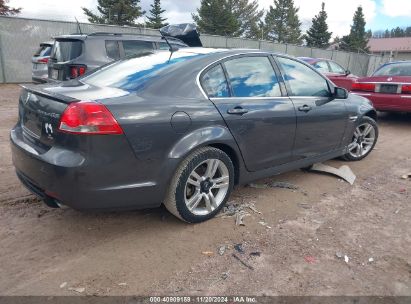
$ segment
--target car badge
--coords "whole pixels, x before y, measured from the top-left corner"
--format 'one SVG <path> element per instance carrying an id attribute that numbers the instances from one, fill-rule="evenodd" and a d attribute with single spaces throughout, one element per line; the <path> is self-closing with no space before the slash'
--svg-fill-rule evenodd
<path id="1" fill-rule="evenodd" d="M 394 78 L 390 77 L 386 80 L 388 81 L 392 81 L 393 79 Z"/>

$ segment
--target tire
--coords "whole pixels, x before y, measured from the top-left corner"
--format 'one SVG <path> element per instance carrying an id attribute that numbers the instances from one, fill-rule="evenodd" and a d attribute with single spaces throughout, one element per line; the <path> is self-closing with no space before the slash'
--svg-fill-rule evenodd
<path id="1" fill-rule="evenodd" d="M 216 215 L 223 207 L 228 199 L 232 190 L 234 182 L 234 167 L 232 162 L 228 155 L 222 151 L 218 149 L 210 147 L 204 147 L 193 152 L 188 156 L 184 160 L 177 169 L 172 179 L 165 199 L 164 204 L 168 211 L 178 218 L 189 223 L 199 223 L 210 219 Z"/>
<path id="2" fill-rule="evenodd" d="M 374 148 L 378 140 L 379 133 L 378 126 L 375 120 L 369 117 L 365 116 L 357 123 L 354 133 L 352 141 L 348 147 L 349 152 L 345 154 L 342 158 L 347 161 L 358 161 L 363 159 L 369 155 Z M 367 134 L 366 128 L 371 128 Z"/>

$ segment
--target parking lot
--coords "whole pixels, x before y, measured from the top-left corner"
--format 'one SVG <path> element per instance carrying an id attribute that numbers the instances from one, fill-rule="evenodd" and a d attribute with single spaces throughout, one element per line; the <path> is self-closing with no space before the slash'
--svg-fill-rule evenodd
<path id="1" fill-rule="evenodd" d="M 219 217 L 198 225 L 185 224 L 173 217 L 163 208 L 142 211 L 111 213 L 84 213 L 68 209 L 49 209 L 27 192 L 15 177 L 8 140 L 9 130 L 16 121 L 19 89 L 18 85 L 1 85 L 0 90 L 0 174 L 0 263 L 1 267 L 0 290 L 1 295 L 155 295 L 216 295 L 220 294 L 283 295 L 411 295 L 411 180 L 400 179 L 403 174 L 411 173 L 411 115 L 393 114 L 380 114 L 380 138 L 375 151 L 363 161 L 348 164 L 358 177 L 353 187 L 333 176 L 301 171 L 295 171 L 274 177 L 269 181 L 286 182 L 295 185 L 296 189 L 241 187 L 235 190 L 230 199 L 230 203 L 243 204 L 254 203 L 255 209 L 247 208 L 249 215 L 244 218 L 245 226 L 236 226 L 234 217 Z M 347 163 L 334 159 L 329 164 L 338 167 Z"/>

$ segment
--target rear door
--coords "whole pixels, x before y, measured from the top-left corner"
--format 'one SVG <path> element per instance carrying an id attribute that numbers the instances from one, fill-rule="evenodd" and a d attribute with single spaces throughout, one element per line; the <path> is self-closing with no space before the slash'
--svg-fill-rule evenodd
<path id="1" fill-rule="evenodd" d="M 240 149 L 248 171 L 255 171 L 283 164 L 291 161 L 296 127 L 296 119 L 294 106 L 291 100 L 282 94 L 282 88 L 283 84 L 275 71 L 275 64 L 269 56 L 261 55 L 245 55 L 234 58 L 230 58 L 220 65 L 215 66 L 204 75 L 202 83 L 210 98 L 218 109 L 234 137 Z M 226 78 L 229 80 L 227 85 Z"/>
<path id="2" fill-rule="evenodd" d="M 277 59 L 281 68 L 286 85 L 288 93 L 295 106 L 297 115 L 297 127 L 294 151 L 294 158 L 297 160 L 316 156 L 333 150 L 340 147 L 343 137 L 348 119 L 348 113 L 345 105 L 345 101 L 337 99 L 332 100 L 328 81 L 316 71 L 309 66 L 292 59 L 278 56 Z"/>

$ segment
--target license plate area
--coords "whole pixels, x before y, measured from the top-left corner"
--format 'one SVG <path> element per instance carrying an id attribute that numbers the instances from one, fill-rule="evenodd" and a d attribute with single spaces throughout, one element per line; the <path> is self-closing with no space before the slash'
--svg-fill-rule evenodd
<path id="1" fill-rule="evenodd" d="M 59 79 L 59 70 L 55 69 L 54 68 L 51 72 L 51 78 L 57 80 Z"/>
<path id="2" fill-rule="evenodd" d="M 398 92 L 398 85 L 394 84 L 381 84 L 380 87 L 380 93 L 395 94 Z"/>

